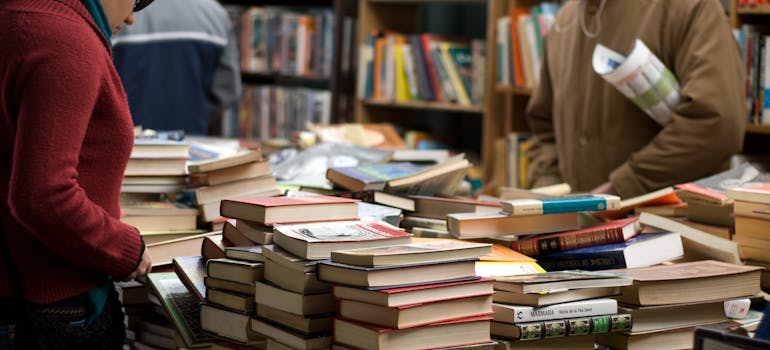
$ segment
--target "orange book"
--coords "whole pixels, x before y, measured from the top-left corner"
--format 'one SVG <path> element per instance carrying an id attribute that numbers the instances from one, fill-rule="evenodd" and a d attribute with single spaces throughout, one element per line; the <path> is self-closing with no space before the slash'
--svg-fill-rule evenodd
<path id="1" fill-rule="evenodd" d="M 514 80 L 515 86 L 524 87 L 527 85 L 524 73 L 521 49 L 522 44 L 519 39 L 518 27 L 519 17 L 530 14 L 530 10 L 527 8 L 513 8 L 510 10 L 511 28 L 511 61 L 513 62 L 514 76 Z"/>
<path id="2" fill-rule="evenodd" d="M 382 88 L 383 74 L 383 65 L 385 61 L 385 50 L 386 38 L 383 36 L 378 36 L 375 40 L 374 62 L 373 73 L 374 78 L 373 83 L 373 97 L 376 99 L 381 99 L 385 97 L 384 92 Z"/>

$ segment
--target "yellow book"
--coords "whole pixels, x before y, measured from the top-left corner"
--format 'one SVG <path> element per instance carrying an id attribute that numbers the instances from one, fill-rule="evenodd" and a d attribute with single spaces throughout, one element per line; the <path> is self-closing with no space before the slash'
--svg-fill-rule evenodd
<path id="1" fill-rule="evenodd" d="M 393 53 L 394 57 L 395 92 L 395 101 L 409 101 L 410 97 L 403 52 L 403 47 L 405 43 L 405 38 L 402 36 L 397 36 L 395 40 Z"/>
<path id="2" fill-rule="evenodd" d="M 458 104 L 465 105 L 470 105 L 471 101 L 469 95 L 464 86 L 460 77 L 458 68 L 455 64 L 449 52 L 449 48 L 456 44 L 446 42 L 442 42 L 439 46 L 441 55 L 441 59 L 445 67 L 451 83 L 457 93 Z"/>

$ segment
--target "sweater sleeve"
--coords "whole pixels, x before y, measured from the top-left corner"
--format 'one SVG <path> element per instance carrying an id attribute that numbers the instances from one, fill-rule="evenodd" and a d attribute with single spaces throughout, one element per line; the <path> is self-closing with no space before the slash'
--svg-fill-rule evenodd
<path id="1" fill-rule="evenodd" d="M 680 81 L 682 102 L 675 108 L 672 121 L 663 128 L 650 143 L 632 156 L 612 173 L 610 178 L 615 189 L 624 197 L 642 194 L 661 187 L 702 178 L 719 171 L 732 155 L 740 150 L 742 146 L 746 116 L 745 100 L 743 96 L 743 76 L 740 61 L 739 51 L 720 6 L 717 1 L 704 0 L 695 2 L 695 6 L 686 13 L 670 13 L 672 26 L 663 32 L 669 36 L 673 65 L 672 70 Z"/>
<path id="2" fill-rule="evenodd" d="M 81 30 L 76 43 L 64 40 L 59 36 L 44 36 L 25 38 L 27 42 L 34 43 L 28 50 L 35 53 L 27 57 L 25 62 L 19 64 L 14 94 L 19 102 L 9 189 L 9 205 L 14 218 L 43 245 L 72 264 L 81 268 L 122 278 L 134 271 L 142 246 L 137 229 L 120 222 L 115 213 L 111 214 L 89 197 L 100 195 L 86 192 L 79 182 L 78 163 L 86 161 L 81 149 L 100 95 L 109 94 L 105 82 L 109 68 L 104 47 Z M 122 169 L 115 169 L 115 164 L 103 164 L 104 169 L 110 169 L 109 174 L 122 173 Z M 114 183 L 103 178 L 103 183 Z"/>
<path id="3" fill-rule="evenodd" d="M 528 141 L 528 147 L 527 156 L 529 160 L 528 178 L 530 187 L 540 187 L 564 182 L 560 174 L 555 138 L 552 109 L 553 97 L 547 62 L 547 50 L 544 50 L 543 62 L 540 74 L 540 82 L 534 90 L 529 100 L 526 111 L 526 116 L 532 135 Z"/>

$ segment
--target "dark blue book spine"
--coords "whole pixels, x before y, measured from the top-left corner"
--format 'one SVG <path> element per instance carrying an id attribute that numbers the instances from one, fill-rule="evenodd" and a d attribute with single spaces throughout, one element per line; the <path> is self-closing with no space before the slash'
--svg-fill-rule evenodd
<path id="1" fill-rule="evenodd" d="M 435 97 L 430 82 L 430 78 L 427 71 L 427 64 L 423 56 L 422 43 L 419 35 L 412 35 L 409 37 L 413 59 L 417 73 L 418 90 L 422 100 L 435 101 Z"/>
<path id="2" fill-rule="evenodd" d="M 592 271 L 610 269 L 626 268 L 626 262 L 623 250 L 612 250 L 610 251 L 598 251 L 575 253 L 567 252 L 543 255 L 537 257 L 537 262 L 541 267 L 547 271 L 572 270 L 576 269 Z"/>

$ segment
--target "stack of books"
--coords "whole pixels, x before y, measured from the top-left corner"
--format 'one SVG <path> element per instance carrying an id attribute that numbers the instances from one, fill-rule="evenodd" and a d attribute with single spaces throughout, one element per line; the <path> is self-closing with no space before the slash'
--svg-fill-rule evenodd
<path id="1" fill-rule="evenodd" d="M 221 219 L 219 206 L 222 199 L 236 197 L 268 197 L 280 194 L 275 178 L 272 174 L 267 160 L 261 158 L 261 149 L 245 149 L 238 147 L 227 147 L 199 142 L 194 142 L 191 146 L 191 158 L 186 168 L 189 173 L 188 187 L 184 192 L 182 197 L 187 202 L 200 208 L 200 222 L 213 222 Z"/>
<path id="2" fill-rule="evenodd" d="M 692 347 L 694 326 L 727 321 L 725 302 L 756 296 L 760 291 L 760 272 L 761 268 L 709 260 L 698 261 L 641 268 L 609 270 L 604 271 L 610 273 L 622 273 L 633 279 L 633 284 L 621 288 L 621 296 L 617 299 L 621 303 L 620 312 L 632 314 L 633 326 L 625 332 L 597 334 L 597 343 L 616 349 L 683 349 Z"/>
<path id="3" fill-rule="evenodd" d="M 614 274 L 574 270 L 568 271 L 552 272 L 504 277 L 498 277 L 494 283 L 495 292 L 493 308 L 495 313 L 491 328 L 492 337 L 507 341 L 507 347 L 513 349 L 594 349 L 593 338 L 595 334 L 624 331 L 631 329 L 633 320 L 630 314 L 618 312 L 617 301 L 612 298 L 620 293 L 619 287 L 631 285 L 633 280 Z"/>
<path id="4" fill-rule="evenodd" d="M 492 279 L 476 276 L 474 264 L 478 257 L 491 254 L 491 244 L 443 240 L 362 249 L 336 250 L 331 253 L 331 259 L 318 263 L 318 278 L 334 285 L 333 293 L 337 301 L 337 314 L 333 321 L 333 341 L 340 346 L 366 349 L 448 348 L 454 346 L 473 344 L 491 345 L 489 329 L 492 311 Z"/>
<path id="5" fill-rule="evenodd" d="M 438 238 L 454 238 L 448 231 L 447 224 L 447 215 L 455 213 L 496 213 L 500 212 L 501 205 L 499 201 L 486 201 L 467 197 L 453 196 L 424 196 L 414 195 L 409 197 L 415 204 L 413 212 L 406 214 L 404 218 L 404 227 L 414 235 L 419 237 Z"/>
<path id="6" fill-rule="evenodd" d="M 578 269 L 591 271 L 618 268 L 626 268 L 650 266 L 682 257 L 684 252 L 680 234 L 650 228 L 643 232 L 637 216 L 623 219 L 612 220 L 599 224 L 581 229 L 542 235 L 531 235 L 510 243 L 512 248 L 537 259 L 538 263 L 547 271 L 554 271 Z"/>
<path id="7" fill-rule="evenodd" d="M 190 143 L 185 140 L 170 139 L 164 132 L 151 137 L 141 137 L 135 138 L 133 148 L 124 175 L 123 185 L 121 191 L 127 193 L 158 193 L 177 192 L 184 187 L 186 180 L 186 164 L 189 158 Z"/>
<path id="8" fill-rule="evenodd" d="M 770 291 L 770 256 L 766 253 L 770 247 L 770 186 L 763 184 L 761 185 L 730 189 L 726 195 L 734 201 L 734 209 L 735 233 L 732 239 L 739 244 L 741 258 L 745 260 L 747 264 L 764 267 L 762 279 L 762 288 Z"/>

